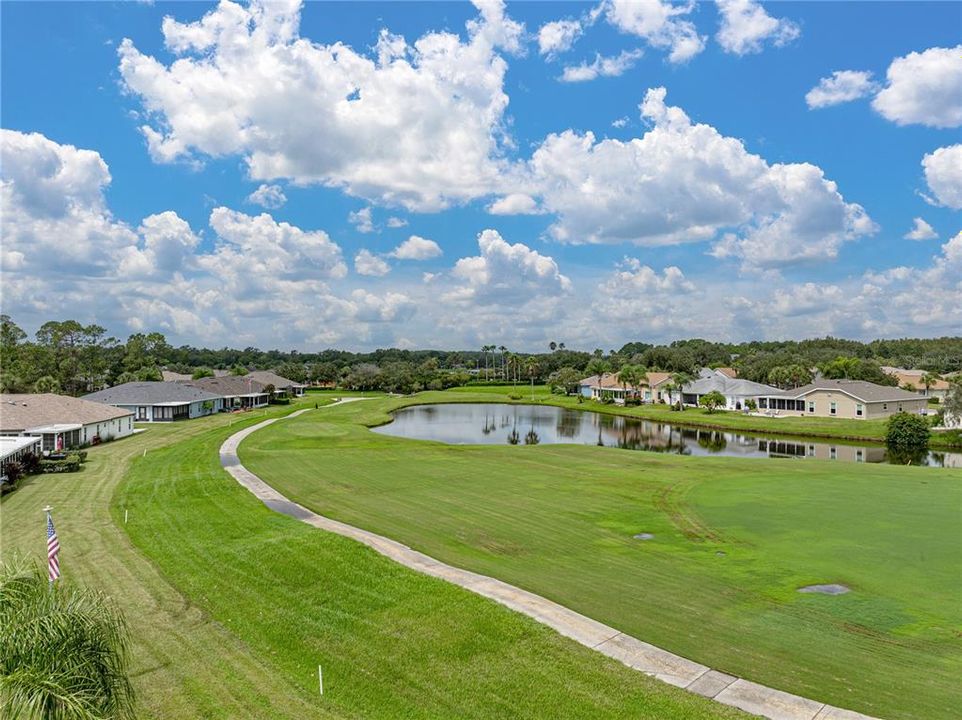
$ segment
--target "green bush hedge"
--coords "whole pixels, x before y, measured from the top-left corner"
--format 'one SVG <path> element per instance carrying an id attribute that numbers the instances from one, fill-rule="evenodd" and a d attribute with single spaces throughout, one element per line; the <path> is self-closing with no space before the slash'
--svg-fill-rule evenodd
<path id="1" fill-rule="evenodd" d="M 40 469 L 42 473 L 52 473 L 75 472 L 80 469 L 81 459 L 79 455 L 75 454 L 71 454 L 64 459 L 56 460 L 42 459 L 40 462 Z"/>

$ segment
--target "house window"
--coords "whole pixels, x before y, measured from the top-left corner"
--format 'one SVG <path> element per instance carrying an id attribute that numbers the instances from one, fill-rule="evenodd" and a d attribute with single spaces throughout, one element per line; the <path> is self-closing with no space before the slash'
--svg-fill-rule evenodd
<path id="1" fill-rule="evenodd" d="M 857 449 L 856 452 L 856 462 L 860 462 L 858 463 L 864 462 L 864 451 L 861 449 Z"/>
<path id="2" fill-rule="evenodd" d="M 813 444 L 809 444 L 811 445 L 808 445 L 808 456 L 813 457 L 815 456 L 815 447 Z"/>
<path id="3" fill-rule="evenodd" d="M 830 414 L 834 416 L 835 415 L 837 414 L 837 403 L 833 401 L 830 405 Z"/>
<path id="4" fill-rule="evenodd" d="M 862 417 L 863 415 L 863 405 L 861 404 L 856 404 L 856 416 L 858 417 Z"/>
<path id="5" fill-rule="evenodd" d="M 886 410 L 887 410 L 887 403 L 883 403 L 883 411 Z"/>
<path id="6" fill-rule="evenodd" d="M 903 407 L 901 403 L 899 403 L 898 406 L 898 412 L 902 412 L 903 411 Z"/>
<path id="7" fill-rule="evenodd" d="M 834 459 L 833 460 L 837 458 L 837 449 L 835 446 L 831 446 L 830 449 L 830 459 Z"/>
<path id="8" fill-rule="evenodd" d="M 815 402 L 813 401 L 809 401 L 808 404 L 808 412 L 810 413 L 814 413 L 815 411 Z"/>

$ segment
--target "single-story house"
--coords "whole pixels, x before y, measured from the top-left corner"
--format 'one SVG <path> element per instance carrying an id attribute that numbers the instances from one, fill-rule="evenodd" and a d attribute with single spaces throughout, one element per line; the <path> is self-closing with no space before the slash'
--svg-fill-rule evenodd
<path id="1" fill-rule="evenodd" d="M 907 369 L 883 366 L 882 370 L 897 379 L 899 386 L 909 391 L 916 391 L 924 397 L 933 397 L 943 401 L 951 388 L 950 383 L 944 379 L 936 380 L 927 390 L 921 378 L 927 373 L 922 370 Z"/>
<path id="2" fill-rule="evenodd" d="M 53 451 L 86 445 L 126 436 L 133 433 L 133 423 L 132 414 L 129 410 L 106 407 L 101 404 L 83 399 L 49 393 L 36 394 L 0 394 L 0 436 L 28 436 L 40 438 L 42 451 Z"/>
<path id="3" fill-rule="evenodd" d="M 12 462 L 20 461 L 26 454 L 31 453 L 37 455 L 41 455 L 41 448 L 42 438 L 31 436 L 0 436 L 0 473 L 6 467 L 7 463 Z"/>
<path id="4" fill-rule="evenodd" d="M 84 396 L 88 400 L 125 409 L 134 412 L 134 422 L 163 422 L 200 417 L 217 413 L 224 408 L 224 400 L 222 396 L 182 382 L 140 381 L 126 383 Z"/>
<path id="5" fill-rule="evenodd" d="M 811 383 L 788 391 L 777 391 L 759 399 L 759 411 L 775 414 L 820 417 L 837 417 L 857 419 L 872 419 L 885 418 L 897 412 L 924 413 L 928 400 L 918 394 L 895 387 L 879 385 L 865 381 L 838 379 L 819 379 Z"/>
<path id="6" fill-rule="evenodd" d="M 699 406 L 702 397 L 712 392 L 718 392 L 725 397 L 724 409 L 738 411 L 746 409 L 747 402 L 752 400 L 758 403 L 760 398 L 769 394 L 781 392 L 778 388 L 744 379 L 732 378 L 720 371 L 710 371 L 706 373 L 702 371 L 698 379 L 683 386 L 680 391 L 676 390 L 669 394 L 669 403 L 676 403 L 680 398 L 684 405 Z"/>
<path id="7" fill-rule="evenodd" d="M 185 381 L 188 385 L 223 397 L 223 410 L 249 409 L 267 406 L 270 399 L 264 385 L 249 377 L 231 376 L 223 376 L 221 377 L 210 377 L 193 380 Z"/>
<path id="8" fill-rule="evenodd" d="M 606 373 L 585 378 L 579 382 L 579 394 L 585 397 L 600 400 L 610 396 L 616 402 L 621 403 L 627 398 L 637 398 L 646 403 L 652 403 L 667 402 L 667 394 L 663 389 L 671 381 L 671 373 L 649 372 L 646 376 L 646 384 L 641 384 L 637 386 L 625 385 L 619 380 L 617 373 Z"/>
<path id="9" fill-rule="evenodd" d="M 283 377 L 271 371 L 250 371 L 244 378 L 250 378 L 264 386 L 271 385 L 274 389 L 274 395 L 278 397 L 299 397 L 304 395 L 306 386 Z"/>

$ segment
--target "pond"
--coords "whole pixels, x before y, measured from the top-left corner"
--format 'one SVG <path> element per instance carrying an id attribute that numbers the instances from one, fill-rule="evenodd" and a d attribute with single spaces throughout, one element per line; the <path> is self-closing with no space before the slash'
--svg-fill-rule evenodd
<path id="1" fill-rule="evenodd" d="M 752 458 L 811 458 L 870 463 L 890 462 L 884 445 L 858 445 L 806 438 L 787 439 L 757 434 L 696 428 L 609 414 L 547 406 L 484 403 L 480 404 L 444 404 L 413 406 L 396 411 L 392 423 L 372 429 L 382 434 L 406 438 L 438 441 L 450 444 L 503 444 L 522 445 L 563 443 L 593 445 L 698 456 L 728 456 Z M 920 459 L 921 464 L 943 467 L 962 467 L 962 453 L 929 452 Z"/>

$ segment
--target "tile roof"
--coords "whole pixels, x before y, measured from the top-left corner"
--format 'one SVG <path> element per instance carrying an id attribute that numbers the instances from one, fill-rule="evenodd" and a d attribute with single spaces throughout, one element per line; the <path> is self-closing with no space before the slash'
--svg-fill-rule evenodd
<path id="1" fill-rule="evenodd" d="M 743 379 L 731 378 L 721 373 L 713 373 L 706 377 L 702 377 L 683 387 L 683 393 L 703 395 L 716 390 L 726 396 L 756 396 L 776 394 L 781 395 L 782 391 L 772 386 Z"/>
<path id="2" fill-rule="evenodd" d="M 130 411 L 106 406 L 97 402 L 93 402 L 83 399 L 49 393 L 40 394 L 0 394 L 0 431 L 20 431 L 29 428 L 55 424 L 88 424 L 106 421 L 131 415 Z"/>
<path id="3" fill-rule="evenodd" d="M 131 382 L 113 387 L 84 396 L 85 399 L 110 405 L 150 405 L 177 402 L 185 403 L 221 399 L 221 395 L 209 392 L 182 382 Z"/>

